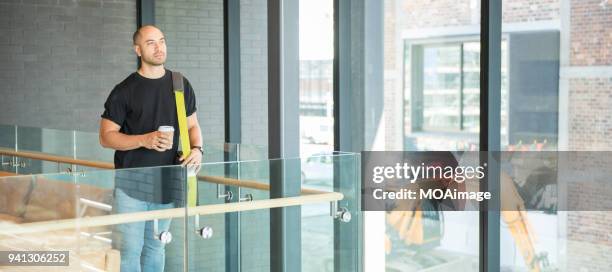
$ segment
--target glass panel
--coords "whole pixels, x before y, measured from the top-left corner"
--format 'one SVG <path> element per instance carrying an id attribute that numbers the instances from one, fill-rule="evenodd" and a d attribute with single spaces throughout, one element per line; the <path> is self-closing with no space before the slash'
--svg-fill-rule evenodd
<path id="1" fill-rule="evenodd" d="M 83 160 L 87 160 L 112 163 L 114 162 L 114 150 L 108 148 L 104 148 L 100 145 L 99 140 L 99 132 L 90 132 L 74 131 L 75 143 L 75 154 L 77 159 Z"/>
<path id="2" fill-rule="evenodd" d="M 253 201 L 245 207 L 254 207 L 258 201 L 269 199 L 270 179 L 278 178 L 270 170 L 285 167 L 285 175 L 297 180 L 300 176 L 299 165 L 306 165 L 307 161 L 316 161 L 333 166 L 322 169 L 305 167 L 304 176 L 313 177 L 311 172 L 325 172 L 321 177 L 306 180 L 319 180 L 304 188 L 303 196 L 331 192 L 332 177 L 359 182 L 359 155 L 338 153 L 311 159 L 285 159 L 202 164 L 198 173 L 193 172 L 198 178 L 198 207 L 183 209 L 188 198 L 185 178 L 191 176 L 190 169 L 176 166 L 78 172 L 71 174 L 53 174 L 7 177 L 0 178 L 0 250 L 70 250 L 70 266 L 75 270 L 133 271 L 135 266 L 165 266 L 165 271 L 183 271 L 186 265 L 196 270 L 224 270 L 226 266 L 226 247 L 236 240 L 226 239 L 226 217 L 237 213 L 226 213 L 229 206 L 217 206 L 226 202 L 222 195 L 228 187 L 240 187 L 233 201 Z M 335 224 L 349 224 L 336 222 L 329 215 L 329 202 L 323 201 L 304 208 L 303 238 L 304 260 L 311 263 L 301 263 L 309 271 L 323 267 L 333 269 L 334 256 L 349 258 L 354 262 L 360 259 L 353 244 L 342 243 L 337 255 L 334 252 Z M 240 213 L 240 244 L 237 244 L 241 260 L 241 271 L 268 271 L 270 262 L 270 220 L 268 207 Z M 352 211 L 354 222 L 359 222 L 359 190 L 351 188 L 335 188 L 345 196 L 338 206 Z M 198 232 L 204 226 L 213 230 L 213 236 L 206 240 Z M 200 215 L 197 223 L 194 214 L 185 220 L 185 213 L 208 212 L 216 210 L 217 214 Z M 342 237 L 357 243 L 360 237 L 358 233 L 343 233 Z M 173 241 L 162 243 L 170 234 Z M 140 257 L 141 253 L 155 258 Z M 235 156 L 225 153 L 224 157 Z M 188 255 L 183 256 L 186 248 Z"/>
<path id="3" fill-rule="evenodd" d="M 612 89 L 612 59 L 609 53 L 609 38 L 602 38 L 610 33 L 610 20 L 612 14 L 611 1 L 515 1 L 511 3 L 503 1 L 503 36 L 507 38 L 508 57 L 504 59 L 508 66 L 507 81 L 509 95 L 507 130 L 501 130 L 508 135 L 503 148 L 510 151 L 612 151 L 610 139 L 610 93 Z M 612 266 L 611 258 L 606 257 L 612 247 L 608 241 L 612 234 L 609 211 L 563 211 L 555 209 L 547 212 L 537 211 L 525 211 L 519 223 L 501 219 L 501 258 L 500 269 L 506 271 L 609 271 Z M 543 190 L 536 170 L 515 181 L 518 189 L 531 187 L 535 190 Z M 558 177 L 559 186 L 552 194 L 581 197 L 584 193 L 584 188 L 562 183 L 562 177 Z M 521 225 L 531 226 L 522 233 L 517 234 L 516 229 Z"/>
<path id="4" fill-rule="evenodd" d="M 361 213 L 359 205 L 360 197 L 359 190 L 355 186 L 360 185 L 359 174 L 359 155 L 336 153 L 329 153 L 309 157 L 301 159 L 301 173 L 303 181 L 302 190 L 302 195 L 317 192 L 338 192 L 344 195 L 343 200 L 338 201 L 337 209 L 346 209 L 350 215 L 350 221 L 346 222 L 330 216 L 330 206 L 328 202 L 302 206 L 301 210 L 302 214 L 302 271 L 355 271 L 356 265 L 363 259 L 358 248 L 363 237 L 358 231 L 350 232 L 344 232 L 349 225 L 358 226 L 361 222 Z M 338 186 L 334 188 L 334 179 L 349 181 L 355 182 L 347 187 Z M 346 183 L 336 182 L 336 184 L 348 184 Z"/>
<path id="5" fill-rule="evenodd" d="M 304 156 L 320 153 L 328 153 L 333 151 L 333 24 L 333 0 L 301 0 L 299 21 L 300 33 L 300 110 L 300 152 Z"/>
<path id="6" fill-rule="evenodd" d="M 13 149 L 14 151 L 15 145 L 15 126 L 11 125 L 4 125 L 0 124 L 0 148 L 4 148 Z"/>
<path id="7" fill-rule="evenodd" d="M 8 151 L 15 151 L 15 140 L 16 127 L 11 125 L 0 125 L 0 149 Z M 14 157 L 8 155 L 0 155 L 0 176 L 5 176 L 14 174 L 16 171 L 15 167 L 13 167 Z"/>
<path id="8" fill-rule="evenodd" d="M 57 156 L 62 158 L 107 163 L 112 164 L 114 160 L 114 150 L 99 146 L 99 136 L 97 132 L 88 132 L 16 126 L 0 125 L 0 149 L 5 148 L 9 151 L 13 151 L 18 142 L 18 150 L 24 152 L 31 152 Z M 261 160 L 267 158 L 267 150 L 264 146 L 231 144 L 211 141 L 206 141 L 203 147 L 205 151 L 204 162 L 218 162 L 226 160 Z M 15 161 L 12 156 L 3 155 L 0 171 L 8 171 L 14 173 L 29 174 L 55 173 L 68 171 L 68 169 L 81 171 L 86 170 L 97 170 L 97 168 L 25 158 L 20 158 Z M 16 138 L 15 130 L 19 133 Z"/>
<path id="9" fill-rule="evenodd" d="M 204 153 L 205 153 L 202 159 L 204 163 L 221 162 L 228 160 L 236 160 L 236 155 L 239 144 L 223 143 L 215 143 L 205 142 L 203 145 Z"/>
<path id="10" fill-rule="evenodd" d="M 528 32 L 513 31 L 511 27 L 519 22 L 517 10 L 511 9 L 506 5 L 503 6 L 504 19 L 503 24 L 505 29 L 503 35 L 508 38 L 507 46 L 508 56 L 501 58 L 509 67 L 505 84 L 509 83 L 508 120 L 507 127 L 502 127 L 503 148 L 507 150 L 528 151 L 557 150 L 558 126 L 561 124 L 558 119 L 560 46 L 559 29 L 535 30 L 534 25 L 551 19 L 550 15 L 558 21 L 560 16 L 558 3 L 541 3 L 533 7 L 539 10 L 549 10 L 549 16 L 542 16 L 527 9 L 528 5 L 519 1 L 516 7 L 524 12 L 523 16 L 530 21 L 526 25 Z M 572 225 L 567 219 L 567 213 L 581 214 L 583 212 L 555 212 L 521 211 L 520 220 L 514 220 L 512 212 L 502 211 L 500 229 L 501 269 L 508 271 L 517 271 L 558 270 L 563 271 L 562 249 L 565 238 L 563 225 Z M 515 190 L 522 191 L 527 188 L 537 189 L 538 183 L 528 174 L 534 169 L 525 165 L 514 165 L 514 173 L 523 170 L 522 176 L 513 176 Z M 522 194 L 519 200 L 529 202 Z"/>
<path id="11" fill-rule="evenodd" d="M 269 224 L 266 210 L 250 212 L 246 217 L 247 227 L 243 229 L 250 236 L 243 236 L 242 219 L 243 213 L 222 214 L 203 217 L 201 221 L 201 227 L 207 226 L 211 228 L 215 234 L 212 239 L 204 240 L 196 233 L 197 228 L 190 222 L 190 251 L 206 255 L 209 259 L 200 262 L 192 261 L 190 265 L 199 269 L 210 270 L 228 270 L 228 266 L 237 267 L 242 264 L 249 265 L 256 261 L 262 262 L 258 265 L 263 265 L 266 259 L 260 261 L 261 257 L 253 257 L 249 250 L 243 255 L 240 249 L 243 243 L 247 243 L 247 247 L 264 247 L 269 241 L 268 233 L 264 233 Z M 198 188 L 199 192 L 199 205 L 229 203 L 238 201 L 239 196 L 243 197 L 247 194 L 252 194 L 255 199 L 263 199 L 259 191 L 252 192 L 247 188 L 238 189 L 238 187 L 214 182 L 218 182 L 220 178 L 240 179 L 243 172 L 248 176 L 258 172 L 260 167 L 267 166 L 268 161 L 257 161 L 248 163 L 242 168 L 243 163 L 236 161 L 261 159 L 262 156 L 267 157 L 264 147 L 238 144 L 219 144 L 209 143 L 204 145 L 205 153 L 204 160 L 211 163 L 204 164 L 199 173 L 200 179 Z M 265 231 L 251 229 L 256 225 L 260 226 Z M 266 246 L 261 254 L 268 254 L 269 250 Z M 232 199 L 226 200 L 227 194 L 232 194 Z M 240 237 L 258 237 L 250 239 L 244 240 Z M 190 217 L 191 222 L 195 222 L 195 217 Z M 228 160 L 232 163 L 218 163 Z M 233 254 L 228 261 L 228 254 Z M 268 198 L 267 193 L 263 198 Z M 253 168 L 254 163 L 257 167 Z M 201 257 L 193 257 L 197 259 Z"/>
<path id="12" fill-rule="evenodd" d="M 320 204 L 306 205 L 301 207 L 302 219 L 301 225 L 302 229 L 301 233 L 302 239 L 302 271 L 334 271 L 334 223 L 330 216 L 329 203 L 318 203 Z M 308 157 L 301 160 L 301 168 L 302 190 L 334 191 L 333 181 L 334 177 L 334 161 L 340 159 L 331 155 L 321 154 Z"/>
<path id="13" fill-rule="evenodd" d="M 365 253 L 363 253 L 364 235 L 362 225 L 365 220 L 361 211 L 361 163 L 359 154 L 348 154 L 336 153 L 337 155 L 333 157 L 334 169 L 334 192 L 343 193 L 344 199 L 338 202 L 338 208 L 341 209 L 345 208 L 351 215 L 350 221 L 346 222 L 338 219 L 334 220 L 334 261 L 336 265 L 333 271 L 340 271 L 344 272 L 355 271 L 360 267 Z"/>
<path id="14" fill-rule="evenodd" d="M 461 46 L 425 46 L 423 49 L 423 100 L 423 130 L 442 130 L 453 131 L 460 129 L 460 115 L 459 115 L 461 83 Z"/>
<path id="15" fill-rule="evenodd" d="M 469 42 L 463 44 L 463 60 L 462 75 L 463 79 L 462 98 L 462 130 L 473 132 L 478 132 L 480 127 L 479 125 L 480 111 L 480 93 L 479 89 L 480 85 L 480 42 Z"/>
<path id="16" fill-rule="evenodd" d="M 18 144 L 18 150 L 21 151 L 38 152 L 68 157 L 72 158 L 74 155 L 73 131 L 31 127 L 18 127 L 17 130 L 18 136 L 17 140 Z M 28 162 L 23 169 L 20 170 L 19 173 L 33 174 L 44 173 L 53 173 L 65 171 L 68 166 L 58 166 L 58 163 L 46 161 L 34 160 L 25 160 Z"/>
<path id="17" fill-rule="evenodd" d="M 479 125 L 479 113 L 480 45 L 479 41 L 480 21 L 480 1 L 469 0 L 455 1 L 430 1 L 386 0 L 385 5 L 384 30 L 385 36 L 385 150 L 423 151 L 478 151 Z M 478 270 L 479 217 L 476 211 L 435 211 L 419 214 L 408 211 L 391 211 L 381 215 L 371 211 L 372 217 L 381 216 L 384 220 L 383 226 L 373 226 L 386 232 L 377 240 L 384 240 L 374 252 L 385 252 L 381 266 L 388 271 L 474 271 Z M 370 234 L 366 228 L 366 242 Z M 369 248 L 364 248 L 367 257 Z"/>
<path id="18" fill-rule="evenodd" d="M 70 267 L 73 271 L 83 270 L 87 267 L 93 267 L 99 269 L 106 269 L 107 265 L 119 262 L 119 256 L 116 251 L 112 249 L 111 244 L 105 235 L 100 235 L 96 238 L 84 236 L 85 233 L 90 233 L 88 228 L 81 228 L 75 222 L 78 217 L 79 197 L 100 201 L 106 196 L 111 196 L 111 191 L 100 188 L 85 188 L 81 191 L 74 181 L 74 177 L 63 174 L 49 174 L 51 175 L 23 176 L 0 178 L 0 202 L 5 204 L 1 205 L 2 220 L 0 222 L 0 250 L 70 250 L 70 256 L 57 257 L 69 259 Z M 67 220 L 69 224 L 55 224 L 41 225 L 52 220 Z M 101 211 L 92 209 L 85 214 L 92 215 Z M 97 229 L 101 232 L 106 232 L 106 230 Z M 34 227 L 40 222 L 39 228 Z"/>
<path id="19" fill-rule="evenodd" d="M 76 174 L 51 174 L 0 178 L 0 203 L 4 203 L 1 213 L 0 250 L 69 250 L 70 269 L 76 271 L 134 271 L 142 265 L 149 267 L 163 267 L 165 262 L 166 271 L 183 271 L 184 264 L 182 235 L 184 216 L 183 204 L 184 195 L 180 178 L 181 167 L 150 168 L 96 171 Z M 165 244 L 160 241 L 173 236 L 172 242 Z M 141 253 L 146 257 L 141 260 Z M 155 219 L 159 219 L 155 225 Z"/>
<path id="20" fill-rule="evenodd" d="M 333 157 L 328 155 L 334 148 L 333 87 L 333 0 L 319 0 L 315 1 L 301 0 L 299 9 L 300 71 L 300 154 L 305 158 L 300 161 L 302 188 L 326 191 L 333 191 L 333 178 L 334 168 Z M 324 203 L 301 206 L 302 271 L 333 271 L 334 267 L 334 223 L 329 214 L 329 203 Z"/>
<path id="21" fill-rule="evenodd" d="M 242 161 L 253 160 L 266 160 L 268 157 L 268 152 L 266 146 L 262 145 L 248 144 L 238 144 L 236 154 L 238 160 Z"/>
<path id="22" fill-rule="evenodd" d="M 188 241 L 189 263 L 190 270 L 197 271 L 222 271 L 226 270 L 226 256 L 230 240 L 227 239 L 226 232 L 228 227 L 232 228 L 237 226 L 227 224 L 225 213 L 211 215 L 201 216 L 196 221 L 196 216 L 189 216 L 187 223 L 187 235 Z M 218 196 L 218 192 L 222 194 L 226 192 L 224 185 L 219 185 L 210 181 L 209 177 L 215 177 L 214 181 L 224 177 L 229 173 L 234 172 L 235 164 L 230 165 L 222 163 L 211 163 L 207 164 L 203 164 L 197 176 L 199 176 L 198 187 L 197 206 L 225 203 L 225 198 Z M 205 240 L 199 232 L 203 227 L 212 230 L 213 236 Z M 237 244 L 233 244 L 233 249 L 239 249 Z"/>
<path id="23" fill-rule="evenodd" d="M 267 150 L 264 146 L 248 144 L 222 143 L 206 142 L 203 147 L 205 154 L 203 158 L 204 162 L 213 162 L 234 161 L 238 160 L 242 161 L 249 160 L 265 160 L 267 157 Z"/>
<path id="24" fill-rule="evenodd" d="M 270 269 L 270 252 L 270 209 L 245 212 L 239 214 L 240 225 L 239 229 L 240 235 L 241 271 L 269 271 Z M 279 160 L 244 162 L 236 163 L 238 179 L 258 183 L 264 186 L 270 186 L 271 176 L 270 169 L 280 167 L 283 161 L 289 163 L 295 159 L 288 160 Z M 270 199 L 269 189 L 265 190 L 251 188 L 243 186 L 238 191 L 239 193 L 237 197 L 245 199 L 250 193 L 254 200 Z"/>
<path id="25" fill-rule="evenodd" d="M 258 209 L 242 212 L 200 216 L 197 228 L 194 215 L 189 218 L 188 229 L 190 259 L 189 265 L 198 269 L 223 270 L 229 265 L 236 266 L 227 262 L 228 250 L 237 249 L 240 260 L 240 271 L 268 271 L 270 267 L 270 224 L 270 209 Z M 203 164 L 199 172 L 198 205 L 244 202 L 254 205 L 259 201 L 270 199 L 269 186 L 272 179 L 281 178 L 271 174 L 277 172 L 270 169 L 284 169 L 285 175 L 299 178 L 300 172 L 295 173 L 297 165 L 306 165 L 306 161 L 313 161 L 313 159 L 296 159 L 245 161 Z M 329 201 L 302 206 L 302 269 L 309 271 L 326 267 L 333 270 L 334 260 L 334 222 L 329 214 Z M 306 180 L 317 180 L 312 185 L 303 187 L 302 196 L 327 192 L 333 192 L 332 184 L 334 173 L 347 178 L 355 178 L 359 172 L 354 153 L 319 156 L 317 161 L 324 161 L 330 166 L 323 169 L 306 167 L 302 173 L 312 178 L 315 171 L 322 178 Z M 356 209 L 355 196 L 345 193 L 345 201 L 340 203 L 341 207 Z M 233 225 L 227 225 L 234 215 L 238 217 L 239 238 L 228 233 L 234 231 Z M 202 239 L 198 231 L 205 227 L 212 228 L 214 235 L 209 239 Z M 343 245 L 342 254 L 351 256 L 355 260 L 356 248 L 349 245 Z M 218 194 L 226 194 L 228 189 L 234 193 L 230 202 Z M 203 262 L 194 261 L 194 254 L 204 255 L 208 258 Z M 354 187 L 345 192 L 355 193 Z"/>
<path id="26" fill-rule="evenodd" d="M 153 212 L 164 210 L 172 211 L 171 217 L 159 214 L 152 216 L 157 219 L 157 230 L 155 230 L 155 220 L 139 220 L 133 223 L 116 224 L 112 225 L 112 246 L 119 251 L 121 258 L 121 271 L 130 271 L 139 265 L 153 269 L 157 267 L 165 267 L 165 271 L 182 271 L 185 265 L 184 246 L 185 219 L 184 215 L 185 191 L 184 168 L 173 166 L 164 167 L 142 168 L 86 172 L 84 176 L 77 175 L 80 193 L 88 186 L 111 189 L 114 195 L 108 203 L 112 206 L 111 214 L 125 216 L 125 218 L 134 218 L 139 216 L 133 213 Z M 138 241 L 143 241 L 142 256 L 150 256 L 138 259 Z M 170 236 L 163 231 L 169 232 L 172 238 L 170 242 L 166 244 L 160 242 Z"/>
<path id="27" fill-rule="evenodd" d="M 13 156 L 9 156 L 4 155 L 0 156 L 0 177 L 5 176 L 11 176 L 15 174 L 16 174 L 16 167 L 13 166 L 14 158 Z"/>

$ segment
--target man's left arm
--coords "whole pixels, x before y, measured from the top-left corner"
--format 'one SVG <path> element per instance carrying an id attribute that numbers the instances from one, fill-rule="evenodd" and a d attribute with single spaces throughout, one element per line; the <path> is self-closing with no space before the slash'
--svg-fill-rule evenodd
<path id="1" fill-rule="evenodd" d="M 202 160 L 202 155 L 200 148 L 202 148 L 202 140 L 201 131 L 197 117 L 196 111 L 187 118 L 187 124 L 190 143 L 192 148 L 189 156 L 183 160 L 181 158 L 181 165 L 185 165 L 190 164 L 199 165 Z"/>

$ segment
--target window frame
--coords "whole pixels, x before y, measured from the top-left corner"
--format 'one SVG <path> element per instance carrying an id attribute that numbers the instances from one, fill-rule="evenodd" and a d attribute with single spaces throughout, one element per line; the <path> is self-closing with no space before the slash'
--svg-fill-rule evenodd
<path id="1" fill-rule="evenodd" d="M 480 44 L 480 35 L 476 34 L 467 34 L 448 37 L 442 37 L 418 39 L 403 38 L 403 69 L 402 73 L 403 79 L 402 87 L 405 98 L 403 102 L 404 108 L 403 118 L 411 118 L 412 121 L 410 126 L 411 132 L 406 131 L 406 127 L 404 122 L 403 137 L 413 134 L 456 134 L 465 135 L 478 134 L 478 131 L 473 131 L 465 130 L 464 105 L 463 101 L 465 97 L 464 62 L 464 44 L 476 42 Z M 459 127 L 450 129 L 448 128 L 424 128 L 424 119 L 423 115 L 424 109 L 424 85 L 423 62 L 424 54 L 423 49 L 427 46 L 458 46 L 460 49 L 460 71 L 459 110 Z M 510 43 L 509 37 L 511 33 L 502 33 L 502 43 Z M 505 58 L 509 59 L 509 52 L 506 52 Z M 479 56 L 479 63 L 482 59 Z M 405 116 L 409 113 L 410 117 Z M 509 81 L 510 75 L 507 75 Z M 508 65 L 507 59 L 505 64 Z"/>
<path id="2" fill-rule="evenodd" d="M 464 115 L 463 111 L 464 85 L 464 62 L 464 43 L 479 42 L 481 38 L 477 35 L 471 35 L 467 36 L 461 36 L 446 38 L 412 40 L 404 39 L 405 46 L 404 51 L 404 62 L 405 68 L 404 75 L 410 74 L 410 78 L 404 85 L 404 93 L 410 92 L 409 98 L 411 106 L 411 114 L 414 120 L 411 125 L 413 132 L 430 133 L 459 133 L 464 134 L 473 132 L 464 130 Z M 459 98 L 458 112 L 459 118 L 459 125 L 456 127 L 440 128 L 430 127 L 425 127 L 423 114 L 425 109 L 424 100 L 424 75 L 423 71 L 424 59 L 424 49 L 428 46 L 442 47 L 447 46 L 458 47 L 460 51 L 459 64 L 460 83 L 458 92 Z"/>

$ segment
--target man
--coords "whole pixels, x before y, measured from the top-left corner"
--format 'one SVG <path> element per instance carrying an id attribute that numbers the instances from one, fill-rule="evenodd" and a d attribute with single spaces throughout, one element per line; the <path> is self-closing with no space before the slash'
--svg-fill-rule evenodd
<path id="1" fill-rule="evenodd" d="M 133 48 L 141 62 L 140 68 L 125 79 L 112 90 L 105 104 L 100 125 L 100 143 L 103 147 L 115 149 L 114 163 L 117 170 L 115 180 L 115 195 L 113 208 L 116 213 L 136 212 L 172 208 L 176 206 L 181 198 L 179 191 L 184 190 L 184 180 L 177 178 L 176 167 L 162 169 L 158 168 L 122 169 L 127 168 L 173 165 L 177 161 L 177 149 L 179 145 L 179 132 L 177 114 L 172 81 L 172 72 L 164 68 L 166 57 L 166 45 L 164 35 L 158 28 L 149 25 L 140 28 L 133 34 Z M 121 271 L 163 271 L 165 253 L 164 244 L 154 237 L 152 221 L 117 225 L 114 234 L 113 244 L 121 253 Z M 192 146 L 191 154 L 187 157 L 179 157 L 178 161 L 184 166 L 198 167 L 202 159 L 202 143 L 200 127 L 197 120 L 195 95 L 190 83 L 184 78 L 185 103 L 189 138 Z M 173 137 L 157 131 L 159 126 L 171 126 L 175 128 Z M 169 229 L 170 220 L 159 220 L 158 233 Z"/>

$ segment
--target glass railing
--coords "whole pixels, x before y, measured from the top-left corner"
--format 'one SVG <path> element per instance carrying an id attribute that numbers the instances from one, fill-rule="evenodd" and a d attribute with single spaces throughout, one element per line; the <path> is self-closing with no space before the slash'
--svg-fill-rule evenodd
<path id="1" fill-rule="evenodd" d="M 294 207 L 301 211 L 299 230 L 287 230 L 300 237 L 297 252 L 301 252 L 301 264 L 289 263 L 289 267 L 301 267 L 302 271 L 349 271 L 338 263 L 358 263 L 358 248 L 349 248 L 339 241 L 339 226 L 359 223 L 358 189 L 332 185 L 339 179 L 351 179 L 350 183 L 359 184 L 359 154 L 338 153 L 307 158 L 205 162 L 197 169 L 174 166 L 111 170 L 82 169 L 68 173 L 54 173 L 0 177 L 0 251 L 13 252 L 36 251 L 49 251 L 50 257 L 59 258 L 64 250 L 70 263 L 62 263 L 58 271 L 128 271 L 137 266 L 165 266 L 165 271 L 227 271 L 230 266 L 235 271 L 270 271 L 270 256 L 279 249 L 271 248 L 270 237 L 278 234 L 271 231 L 270 209 Z M 256 155 L 256 149 L 237 145 L 219 145 L 208 149 L 209 159 L 230 160 L 247 150 Z M 279 185 L 279 179 L 299 190 L 297 194 L 270 198 L 270 188 Z M 12 255 L 12 263 L 0 262 L 0 270 L 26 264 L 18 256 Z M 187 186 L 189 176 L 197 176 L 197 188 Z M 48 259 L 45 264 L 39 256 L 37 265 L 50 265 Z M 197 190 L 195 201 L 191 201 L 191 190 Z M 352 260 L 339 260 L 351 256 Z"/>
<path id="2" fill-rule="evenodd" d="M 98 132 L 86 132 L 70 130 L 64 130 L 44 128 L 9 125 L 0 125 L 0 148 L 28 152 L 35 152 L 74 158 L 75 159 L 109 162 L 113 162 L 113 151 L 100 146 Z"/>
<path id="3" fill-rule="evenodd" d="M 112 168 L 114 150 L 102 147 L 99 143 L 99 136 L 97 132 L 88 132 L 8 125 L 0 125 L 0 175 L 15 174 L 33 174 L 56 173 L 71 171 L 76 171 Z M 205 152 L 203 163 L 212 162 L 247 160 L 260 160 L 267 159 L 267 150 L 262 146 L 215 142 L 208 142 L 203 145 Z"/>
<path id="4" fill-rule="evenodd" d="M 27 127 L 11 125 L 0 125 L 0 157 L 3 166 L 0 171 L 12 173 L 25 174 L 57 173 L 69 170 L 86 170 L 112 167 L 114 150 L 103 148 L 99 143 L 98 133 L 31 127 Z M 19 151 L 19 155 L 14 153 Z M 93 164 L 86 162 L 94 162 Z"/>
<path id="5" fill-rule="evenodd" d="M 112 163 L 114 150 L 110 149 L 104 148 L 99 144 L 99 134 L 96 132 L 89 132 L 32 127 L 0 124 L 0 149 L 18 151 L 40 153 L 65 157 L 70 157 L 75 159 L 92 161 L 107 162 Z M 240 154 L 234 155 L 240 157 L 244 160 L 267 159 L 267 154 L 266 150 L 263 146 L 251 145 L 243 145 L 240 151 L 236 148 L 237 144 L 230 144 L 218 142 L 204 143 L 204 148 L 210 156 L 207 159 L 211 162 L 216 162 L 222 160 L 224 153 L 235 153 L 240 152 Z"/>

